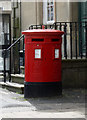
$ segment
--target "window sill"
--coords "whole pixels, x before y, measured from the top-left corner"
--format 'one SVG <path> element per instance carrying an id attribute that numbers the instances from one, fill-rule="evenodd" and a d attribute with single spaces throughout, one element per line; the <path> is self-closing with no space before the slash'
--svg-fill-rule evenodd
<path id="1" fill-rule="evenodd" d="M 54 21 L 47 21 L 47 25 L 51 25 L 56 21 L 52 20 Z"/>

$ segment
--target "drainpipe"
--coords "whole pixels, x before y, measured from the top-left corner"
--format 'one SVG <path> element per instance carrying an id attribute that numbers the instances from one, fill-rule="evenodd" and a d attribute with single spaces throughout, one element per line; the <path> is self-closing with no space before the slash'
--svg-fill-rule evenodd
<path id="1" fill-rule="evenodd" d="M 21 11 L 21 0 L 20 1 L 20 36 L 21 34 L 21 14 L 22 16 Z"/>
<path id="2" fill-rule="evenodd" d="M 13 0 L 13 42 L 15 42 L 16 34 L 15 22 L 16 14 L 16 10 L 18 7 L 18 0 L 17 1 L 16 6 L 14 6 L 14 2 L 15 3 Z M 15 70 L 16 72 L 15 65 L 15 61 L 16 59 L 14 55 L 15 55 L 15 49 L 13 47 L 13 56 L 14 60 L 13 65 L 13 70 L 14 74 L 16 73 Z"/>
<path id="3" fill-rule="evenodd" d="M 14 41 L 15 36 L 16 38 L 16 33 L 14 33 L 15 29 L 15 22 L 16 14 L 16 10 L 18 7 L 18 3 L 17 1 L 17 6 L 15 8 L 13 5 L 13 43 Z M 14 0 L 13 3 L 14 5 Z"/>

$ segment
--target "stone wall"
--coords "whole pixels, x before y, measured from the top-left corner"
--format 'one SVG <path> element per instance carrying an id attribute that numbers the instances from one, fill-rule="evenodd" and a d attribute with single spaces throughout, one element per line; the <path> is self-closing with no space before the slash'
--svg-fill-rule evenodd
<path id="1" fill-rule="evenodd" d="M 83 88 L 87 87 L 86 80 L 87 82 L 87 59 L 85 60 L 86 59 L 82 60 L 78 59 L 79 60 L 62 60 L 62 82 L 63 88 Z"/>

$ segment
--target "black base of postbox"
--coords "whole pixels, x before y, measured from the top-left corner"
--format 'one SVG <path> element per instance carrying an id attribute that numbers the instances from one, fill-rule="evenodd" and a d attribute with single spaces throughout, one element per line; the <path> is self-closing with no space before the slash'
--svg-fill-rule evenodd
<path id="1" fill-rule="evenodd" d="M 62 82 L 25 82 L 24 85 L 24 98 L 28 98 L 33 97 L 31 98 L 36 97 L 49 97 L 53 96 L 62 95 Z"/>

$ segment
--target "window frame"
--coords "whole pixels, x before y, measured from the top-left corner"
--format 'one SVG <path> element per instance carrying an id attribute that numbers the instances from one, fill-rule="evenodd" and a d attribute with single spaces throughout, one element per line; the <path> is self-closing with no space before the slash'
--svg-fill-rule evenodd
<path id="1" fill-rule="evenodd" d="M 47 12 L 48 8 L 47 9 L 48 5 L 47 7 L 48 0 L 45 0 L 45 3 L 44 0 L 43 1 L 43 24 L 49 24 L 47 25 L 52 24 L 55 22 L 55 0 L 53 0 L 53 20 L 49 20 L 48 22 L 48 10 Z M 51 0 L 49 0 L 49 1 L 50 1 Z"/>

